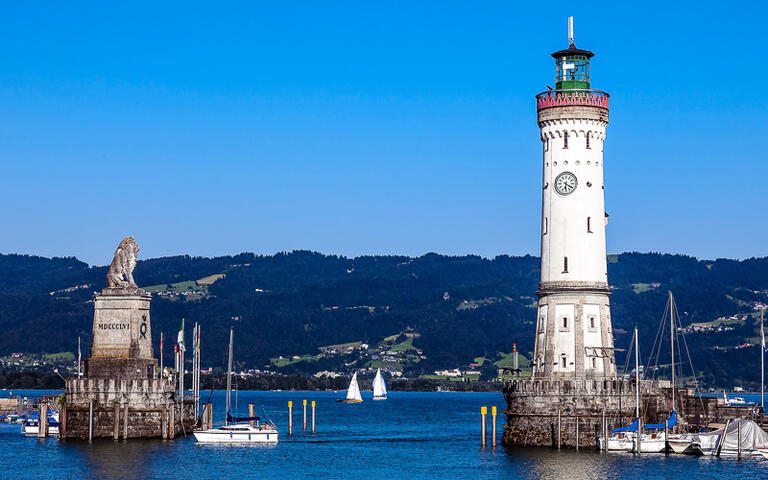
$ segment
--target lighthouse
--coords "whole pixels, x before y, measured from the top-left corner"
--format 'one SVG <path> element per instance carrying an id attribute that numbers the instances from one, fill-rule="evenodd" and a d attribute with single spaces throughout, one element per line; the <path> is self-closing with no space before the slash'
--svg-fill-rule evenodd
<path id="1" fill-rule="evenodd" d="M 616 377 L 607 275 L 604 193 L 604 145 L 609 115 L 609 94 L 591 88 L 590 69 L 593 52 L 575 47 L 573 35 L 573 17 L 568 17 L 568 48 L 552 53 L 555 65 L 555 89 L 536 95 L 537 118 L 542 148 L 541 277 L 537 294 L 539 298 L 532 374 L 534 378 L 566 377 L 573 378 Z"/>
<path id="2" fill-rule="evenodd" d="M 638 410 L 641 418 L 634 425 L 656 424 L 663 427 L 672 414 L 673 398 L 683 399 L 675 404 L 677 421 L 685 430 L 694 431 L 716 418 L 722 423 L 741 414 L 711 403 L 706 406 L 694 389 L 673 389 L 671 381 L 662 379 L 629 379 L 617 375 L 610 309 L 605 236 L 606 218 L 604 202 L 604 147 L 609 115 L 609 94 L 591 87 L 590 68 L 594 52 L 577 48 L 573 36 L 573 19 L 568 19 L 568 47 L 552 54 L 555 65 L 555 88 L 536 95 L 537 118 L 542 149 L 541 273 L 531 378 L 513 372 L 504 385 L 507 418 L 502 443 L 507 446 L 598 448 L 597 438 L 606 438 L 613 428 L 628 426 Z"/>

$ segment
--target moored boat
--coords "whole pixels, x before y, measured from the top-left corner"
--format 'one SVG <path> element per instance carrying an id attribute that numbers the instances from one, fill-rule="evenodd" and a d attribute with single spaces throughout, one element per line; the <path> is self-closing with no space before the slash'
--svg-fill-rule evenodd
<path id="1" fill-rule="evenodd" d="M 278 430 L 270 420 L 262 424 L 260 417 L 234 417 L 229 414 L 230 406 L 233 353 L 233 331 L 231 327 L 230 334 L 227 379 L 227 390 L 225 412 L 225 422 L 224 426 L 194 431 L 193 433 L 197 442 L 201 444 L 217 443 L 234 444 L 263 443 L 278 443 Z"/>
<path id="2" fill-rule="evenodd" d="M 39 414 L 35 412 L 24 420 L 21 427 L 21 433 L 28 436 L 37 436 L 39 432 Z M 58 436 L 59 432 L 59 413 L 54 411 L 48 417 L 48 434 L 51 436 Z"/>
<path id="3" fill-rule="evenodd" d="M 667 439 L 667 443 L 672 451 L 677 454 L 694 454 L 698 453 L 696 447 L 693 446 L 693 442 L 695 438 L 695 434 L 670 434 Z"/>

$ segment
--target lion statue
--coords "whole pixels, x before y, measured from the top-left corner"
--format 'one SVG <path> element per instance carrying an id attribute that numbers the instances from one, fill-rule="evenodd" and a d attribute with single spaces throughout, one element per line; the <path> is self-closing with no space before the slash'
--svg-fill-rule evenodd
<path id="1" fill-rule="evenodd" d="M 137 255 L 140 249 L 136 241 L 133 236 L 129 236 L 121 241 L 115 252 L 114 257 L 110 265 L 106 278 L 107 288 L 122 288 L 133 287 L 138 288 L 135 282 L 132 274 L 137 262 Z"/>

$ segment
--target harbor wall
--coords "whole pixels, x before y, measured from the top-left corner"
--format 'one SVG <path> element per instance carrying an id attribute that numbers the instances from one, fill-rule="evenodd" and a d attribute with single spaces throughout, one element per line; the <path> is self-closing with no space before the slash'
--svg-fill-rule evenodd
<path id="1" fill-rule="evenodd" d="M 610 433 L 611 429 L 628 425 L 634 421 L 636 389 L 634 381 L 613 379 L 565 379 L 561 377 L 544 379 L 512 379 L 505 384 L 504 392 L 508 407 L 506 411 L 507 422 L 504 428 L 502 444 L 509 446 L 522 446 L 576 448 L 597 448 L 597 439 L 604 429 Z M 728 407 L 721 397 L 697 397 L 693 389 L 677 388 L 675 392 L 678 418 L 678 431 L 696 431 L 703 427 L 719 424 L 735 418 L 755 418 L 756 410 L 752 407 Z M 643 424 L 664 422 L 670 415 L 672 403 L 672 390 L 668 381 L 640 381 L 641 416 Z"/>
<path id="2" fill-rule="evenodd" d="M 60 419 L 60 438 L 85 439 L 89 438 L 91 404 L 93 408 L 93 438 L 111 438 L 116 439 L 139 438 L 172 438 L 190 433 L 196 422 L 194 415 L 194 401 L 187 397 L 183 403 L 175 395 L 173 382 L 166 379 L 124 379 L 90 378 L 88 379 L 68 379 L 66 387 L 66 398 L 61 406 Z"/>

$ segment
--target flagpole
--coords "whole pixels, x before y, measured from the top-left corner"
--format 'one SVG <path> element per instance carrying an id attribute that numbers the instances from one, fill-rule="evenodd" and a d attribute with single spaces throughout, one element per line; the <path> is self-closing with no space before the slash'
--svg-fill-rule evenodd
<path id="1" fill-rule="evenodd" d="M 182 322 L 180 334 L 181 339 L 180 344 L 180 370 L 180 397 L 182 400 L 182 409 L 183 407 L 184 385 L 184 355 L 185 351 L 184 338 L 184 320 L 182 317 Z"/>
<path id="2" fill-rule="evenodd" d="M 765 412 L 764 405 L 764 371 L 765 347 L 764 322 L 764 313 L 765 309 L 761 309 L 761 407 Z"/>
<path id="3" fill-rule="evenodd" d="M 160 374 L 162 377 L 164 368 L 163 363 L 163 332 L 160 332 Z"/>

